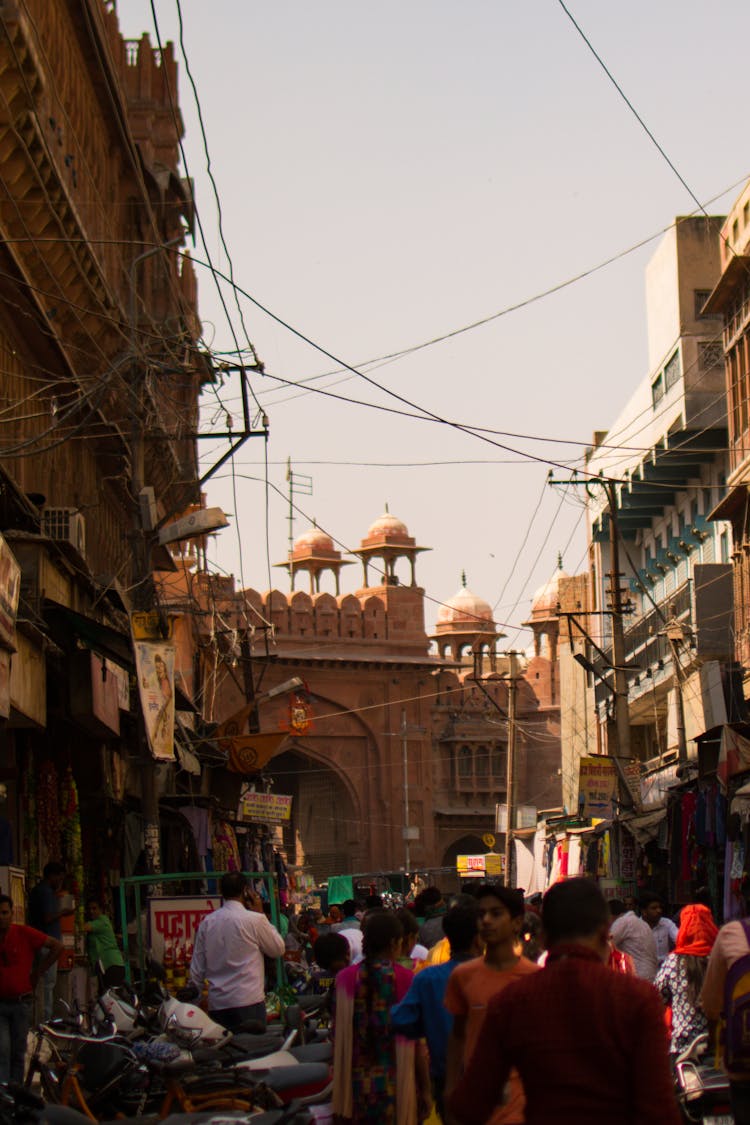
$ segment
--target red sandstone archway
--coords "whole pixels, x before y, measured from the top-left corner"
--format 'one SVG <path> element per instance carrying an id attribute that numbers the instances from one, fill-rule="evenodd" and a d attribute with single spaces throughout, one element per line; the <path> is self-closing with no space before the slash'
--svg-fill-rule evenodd
<path id="1" fill-rule="evenodd" d="M 362 817 L 356 792 L 347 779 L 322 758 L 310 753 L 301 740 L 273 759 L 266 771 L 273 782 L 273 791 L 292 795 L 292 820 L 284 830 L 284 844 L 289 862 L 309 869 L 320 883 L 332 875 L 354 873 L 366 866 L 362 835 Z"/>
<path id="2" fill-rule="evenodd" d="M 487 850 L 480 837 L 470 834 L 461 837 L 449 845 L 444 853 L 442 862 L 443 866 L 449 867 L 455 867 L 457 855 L 469 855 L 484 854 Z"/>

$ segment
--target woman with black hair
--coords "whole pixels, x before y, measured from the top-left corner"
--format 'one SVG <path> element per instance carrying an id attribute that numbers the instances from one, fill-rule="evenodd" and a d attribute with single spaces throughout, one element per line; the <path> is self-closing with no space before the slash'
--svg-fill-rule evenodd
<path id="1" fill-rule="evenodd" d="M 410 971 L 397 964 L 403 933 L 402 923 L 392 911 L 375 910 L 368 913 L 363 928 L 363 961 L 340 971 L 336 978 L 336 1016 L 334 1032 L 334 1076 L 333 1109 L 336 1119 L 360 1125 L 417 1125 L 417 1098 L 414 1043 L 396 1035 L 391 1020 L 391 1007 L 404 997 L 414 976 Z"/>

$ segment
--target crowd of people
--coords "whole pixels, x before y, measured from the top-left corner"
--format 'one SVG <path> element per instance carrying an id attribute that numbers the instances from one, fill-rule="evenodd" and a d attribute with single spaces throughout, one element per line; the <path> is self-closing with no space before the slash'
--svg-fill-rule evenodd
<path id="1" fill-rule="evenodd" d="M 327 915 L 306 913 L 287 920 L 283 939 L 263 916 L 263 904 L 249 892 L 241 875 L 223 882 L 224 906 L 200 925 L 191 974 L 196 984 L 209 980 L 209 1013 L 227 1026 L 256 1012 L 262 998 L 263 956 L 304 949 L 318 975 L 330 984 L 334 1034 L 333 1109 L 336 1125 L 413 1125 L 428 1120 L 453 1125 L 549 1124 L 676 1125 L 680 1120 L 672 1071 L 677 1055 L 722 1012 L 724 977 L 737 954 L 750 951 L 750 928 L 734 922 L 719 932 L 704 893 L 669 920 L 657 895 L 607 903 L 593 880 L 574 877 L 527 902 L 522 891 L 494 883 L 477 885 L 447 901 L 437 888 L 429 887 L 412 904 L 386 907 L 378 896 L 331 905 Z M 731 1075 L 736 1123 L 750 1125 L 742 1100 L 750 1097 L 750 1083 Z M 254 984 L 243 993 L 236 976 Z"/>
<path id="2" fill-rule="evenodd" d="M 613 1125 L 677 1125 L 680 1119 L 672 1080 L 675 1060 L 699 1035 L 711 1031 L 727 1013 L 727 983 L 739 979 L 739 1022 L 745 1021 L 742 987 L 750 1000 L 750 919 L 717 927 L 705 891 L 669 919 L 658 895 L 606 902 L 595 882 L 581 876 L 556 883 L 545 896 L 526 901 L 522 891 L 494 883 L 476 885 L 449 900 L 430 886 L 411 904 L 384 903 L 378 895 L 331 905 L 327 914 L 284 914 L 278 929 L 270 924 L 264 902 L 240 872 L 221 878 L 222 906 L 203 919 L 197 932 L 189 976 L 201 991 L 207 981 L 209 1014 L 228 1029 L 266 1021 L 266 959 L 300 951 L 329 990 L 334 1032 L 333 1109 L 337 1125 L 415 1125 L 428 1119 L 450 1125 L 520 1125 L 609 1123 Z M 49 979 L 63 947 L 59 937 L 61 868 L 51 863 L 29 899 L 30 926 L 14 923 L 11 899 L 0 895 L 0 1081 L 20 1080 L 32 995 L 38 984 L 45 1010 L 52 994 Z M 120 982 L 124 970 L 111 923 L 95 900 L 90 902 L 87 929 L 90 959 L 102 987 Z M 740 1049 L 727 1057 L 735 1125 L 750 1125 L 750 1049 L 745 1060 Z"/>
<path id="3" fill-rule="evenodd" d="M 412 906 L 389 912 L 377 902 L 343 904 L 342 926 L 334 910 L 311 947 L 317 964 L 334 978 L 334 1111 L 336 1123 L 378 1122 L 411 1125 L 429 1118 L 450 1125 L 483 1125 L 608 1122 L 614 1125 L 676 1125 L 680 1118 L 674 1087 L 675 1058 L 719 1018 L 723 1004 L 723 983 L 730 964 L 750 949 L 750 928 L 734 922 L 719 931 L 703 891 L 672 920 L 658 895 L 607 903 L 593 881 L 579 877 L 558 883 L 540 900 L 526 902 L 522 891 L 486 883 L 448 901 L 432 887 Z M 749 1123 L 750 1074 L 730 1074 L 734 1115 L 738 1125 Z M 354 930 L 359 940 L 352 947 L 346 937 Z"/>

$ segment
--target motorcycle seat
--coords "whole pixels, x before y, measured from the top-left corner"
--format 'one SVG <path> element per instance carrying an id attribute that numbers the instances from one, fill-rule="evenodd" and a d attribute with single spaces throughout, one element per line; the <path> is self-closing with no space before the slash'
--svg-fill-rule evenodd
<path id="1" fill-rule="evenodd" d="M 221 1051 L 233 1057 L 241 1056 L 243 1058 L 256 1058 L 277 1050 L 281 1047 L 284 1041 L 284 1036 L 278 1032 L 269 1032 L 261 1035 L 256 1035 L 244 1033 L 235 1035 L 231 1042 Z"/>
<path id="2" fill-rule="evenodd" d="M 270 1089 L 279 1094 L 288 1090 L 304 1088 L 306 1090 L 311 1088 L 312 1093 L 314 1089 L 322 1088 L 329 1082 L 330 1068 L 325 1063 L 306 1063 L 293 1066 L 281 1066 L 254 1075 Z"/>
<path id="3" fill-rule="evenodd" d="M 319 1042 L 306 1044 L 290 1048 L 289 1052 L 299 1063 L 311 1063 L 330 1062 L 333 1057 L 333 1043 L 329 1041 L 327 1042 Z"/>

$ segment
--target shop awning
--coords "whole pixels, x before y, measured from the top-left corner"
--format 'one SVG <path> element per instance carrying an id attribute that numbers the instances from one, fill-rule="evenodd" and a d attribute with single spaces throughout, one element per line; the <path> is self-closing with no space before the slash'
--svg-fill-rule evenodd
<path id="1" fill-rule="evenodd" d="M 45 601 L 43 608 L 44 616 L 56 641 L 64 647 L 69 647 L 71 634 L 81 640 L 85 646 L 94 650 L 124 667 L 130 669 L 134 667 L 133 655 L 130 636 L 120 632 L 105 624 L 52 601 Z"/>
<path id="2" fill-rule="evenodd" d="M 658 834 L 660 825 L 667 815 L 667 810 L 663 808 L 653 812 L 627 819 L 623 818 L 621 823 L 631 834 L 639 844 L 643 845 L 656 838 Z"/>

